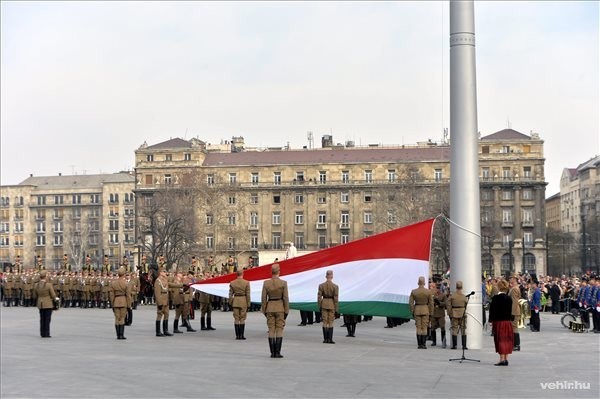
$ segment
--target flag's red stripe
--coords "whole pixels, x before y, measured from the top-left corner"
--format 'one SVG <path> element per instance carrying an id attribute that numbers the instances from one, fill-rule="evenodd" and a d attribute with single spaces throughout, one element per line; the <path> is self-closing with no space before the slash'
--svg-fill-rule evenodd
<path id="1" fill-rule="evenodd" d="M 432 228 L 434 219 L 430 219 L 425 221 L 372 236 L 350 242 L 346 244 L 322 250 L 292 259 L 279 261 L 282 276 L 293 274 L 309 270 L 351 261 L 390 258 L 401 258 L 423 260 L 429 260 Z M 271 277 L 271 264 L 244 271 L 244 278 L 250 281 L 267 279 Z M 235 273 L 201 281 L 196 284 L 228 283 L 237 277 Z"/>

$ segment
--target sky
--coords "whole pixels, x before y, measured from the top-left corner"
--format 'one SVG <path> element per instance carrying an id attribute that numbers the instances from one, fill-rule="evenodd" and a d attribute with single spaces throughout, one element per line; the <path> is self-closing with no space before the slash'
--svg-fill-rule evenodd
<path id="1" fill-rule="evenodd" d="M 335 143 L 353 140 L 357 144 L 412 144 L 429 139 L 440 142 L 449 123 L 449 2 L 73 2 L 1 2 L 0 103 L 1 185 L 18 184 L 30 175 L 91 174 L 133 170 L 135 150 L 145 141 L 150 145 L 178 137 L 215 143 L 242 135 L 247 146 L 290 146 L 296 149 L 308 144 L 307 132 L 312 131 L 317 147 L 323 134 L 332 134 Z M 590 1 L 475 2 L 478 129 L 483 136 L 509 127 L 525 134 L 538 133 L 545 143 L 547 198 L 558 192 L 562 169 L 575 167 L 600 153 L 599 3 Z"/>

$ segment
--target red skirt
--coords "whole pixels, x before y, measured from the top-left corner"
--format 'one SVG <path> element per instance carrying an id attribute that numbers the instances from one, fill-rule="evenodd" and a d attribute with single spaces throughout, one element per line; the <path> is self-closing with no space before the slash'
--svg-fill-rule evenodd
<path id="1" fill-rule="evenodd" d="M 514 344 L 514 338 L 512 326 L 512 321 L 496 321 L 492 324 L 494 335 L 494 341 L 496 353 L 503 355 L 511 354 Z"/>

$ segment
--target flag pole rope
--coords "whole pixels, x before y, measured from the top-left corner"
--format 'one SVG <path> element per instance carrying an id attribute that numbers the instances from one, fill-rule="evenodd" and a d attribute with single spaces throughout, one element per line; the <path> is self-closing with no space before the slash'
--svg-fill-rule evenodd
<path id="1" fill-rule="evenodd" d="M 460 229 L 467 232 L 472 234 L 480 238 L 481 238 L 481 235 L 460 225 L 453 221 L 443 213 L 441 213 L 435 218 L 436 220 L 439 218 L 444 220 L 450 223 Z"/>

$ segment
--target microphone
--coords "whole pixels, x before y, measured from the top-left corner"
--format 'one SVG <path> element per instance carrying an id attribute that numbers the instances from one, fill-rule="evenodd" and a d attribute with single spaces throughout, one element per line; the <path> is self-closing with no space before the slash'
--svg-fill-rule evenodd
<path id="1" fill-rule="evenodd" d="M 472 291 L 472 292 L 465 296 L 468 298 L 476 293 L 474 292 L 476 291 Z"/>

